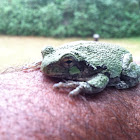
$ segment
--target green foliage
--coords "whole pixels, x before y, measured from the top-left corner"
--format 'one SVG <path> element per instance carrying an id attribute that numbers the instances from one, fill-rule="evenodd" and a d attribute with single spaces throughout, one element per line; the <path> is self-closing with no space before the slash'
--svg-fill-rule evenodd
<path id="1" fill-rule="evenodd" d="M 4 0 L 6 1 L 0 0 L 0 34 L 15 35 L 34 35 L 43 36 L 64 37 L 79 36 L 83 37 L 92 36 L 93 33 L 99 33 L 101 37 L 123 37 L 140 36 L 140 1 L 138 0 L 83 0 L 85 1 L 79 0 Z"/>

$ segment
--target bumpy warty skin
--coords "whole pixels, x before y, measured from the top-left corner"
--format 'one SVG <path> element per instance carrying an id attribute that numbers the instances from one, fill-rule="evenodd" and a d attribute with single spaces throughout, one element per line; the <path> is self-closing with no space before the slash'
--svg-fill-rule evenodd
<path id="1" fill-rule="evenodd" d="M 122 63 L 124 54 L 129 53 L 127 50 L 117 45 L 113 45 L 105 43 L 102 43 L 90 41 L 78 41 L 70 43 L 61 46 L 53 51 L 45 57 L 42 63 L 42 69 L 52 63 L 59 61 L 60 58 L 64 55 L 70 53 L 74 55 L 78 61 L 82 61 L 82 60 L 86 61 L 87 64 L 95 68 L 98 66 L 106 65 L 108 70 L 106 70 L 110 73 L 110 77 L 113 78 L 119 76 L 122 70 Z"/>
<path id="2" fill-rule="evenodd" d="M 135 63 L 133 61 L 132 55 L 125 49 L 117 45 L 113 45 L 105 43 L 96 42 L 90 41 L 78 41 L 66 44 L 65 44 L 56 49 L 50 46 L 45 48 L 42 52 L 43 59 L 41 67 L 41 69 L 43 73 L 51 77 L 55 77 L 63 79 L 74 80 L 71 82 L 72 81 L 62 82 L 58 82 L 60 83 L 54 85 L 55 88 L 75 88 L 68 94 L 71 95 L 77 95 L 82 92 L 84 92 L 87 94 L 91 94 L 101 92 L 107 86 L 112 86 L 118 89 L 125 89 L 136 86 L 139 82 L 140 78 L 140 66 L 139 66 Z"/>

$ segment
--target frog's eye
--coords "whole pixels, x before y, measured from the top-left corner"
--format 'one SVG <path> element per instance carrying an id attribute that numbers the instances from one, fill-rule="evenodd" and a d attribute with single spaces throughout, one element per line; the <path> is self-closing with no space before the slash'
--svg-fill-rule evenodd
<path id="1" fill-rule="evenodd" d="M 61 60 L 62 65 L 67 68 L 68 68 L 72 67 L 75 63 L 75 59 L 73 57 L 69 56 L 70 57 L 66 57 Z"/>

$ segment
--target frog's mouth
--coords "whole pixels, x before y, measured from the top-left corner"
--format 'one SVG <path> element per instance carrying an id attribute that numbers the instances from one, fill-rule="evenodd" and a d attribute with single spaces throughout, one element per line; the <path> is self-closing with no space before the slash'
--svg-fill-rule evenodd
<path id="1" fill-rule="evenodd" d="M 49 64 L 51 65 L 46 66 L 48 67 L 43 67 L 42 72 L 43 70 L 44 74 L 50 77 L 52 77 L 63 78 L 64 76 L 64 78 L 68 76 L 69 74 L 68 70 L 59 65 Z"/>

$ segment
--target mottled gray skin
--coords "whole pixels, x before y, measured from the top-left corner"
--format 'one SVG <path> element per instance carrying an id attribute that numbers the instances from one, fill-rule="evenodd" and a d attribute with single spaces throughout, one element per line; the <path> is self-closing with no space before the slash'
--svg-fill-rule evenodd
<path id="1" fill-rule="evenodd" d="M 49 46 L 43 49 L 42 52 L 43 60 L 41 65 L 41 69 L 44 74 L 47 75 L 51 77 L 55 77 L 69 80 L 66 82 L 60 82 L 54 85 L 55 88 L 73 88 L 73 90 L 68 94 L 71 95 L 76 95 L 82 92 L 89 94 L 92 94 L 100 92 L 107 86 L 112 86 L 117 88 L 118 89 L 124 89 L 129 88 L 135 86 L 139 83 L 140 79 L 140 66 L 139 66 L 133 62 L 132 55 L 125 49 L 119 46 L 109 44 L 90 41 L 78 41 L 70 43 L 69 43 L 59 47 L 56 49 L 52 48 L 54 47 Z"/>

